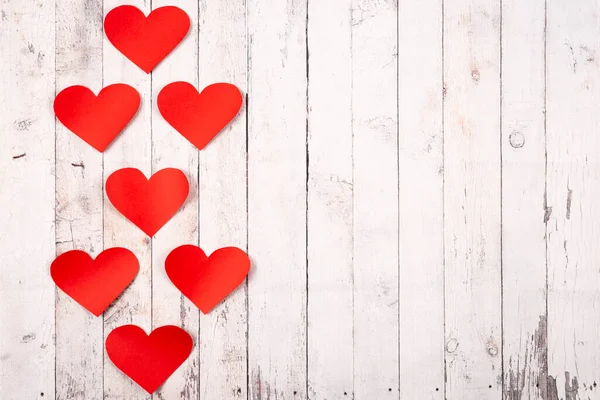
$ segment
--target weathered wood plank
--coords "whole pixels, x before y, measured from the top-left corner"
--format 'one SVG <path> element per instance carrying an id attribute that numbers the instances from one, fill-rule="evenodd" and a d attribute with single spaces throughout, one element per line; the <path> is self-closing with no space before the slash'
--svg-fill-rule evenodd
<path id="1" fill-rule="evenodd" d="M 200 154 L 200 210 L 199 221 L 200 245 L 208 255 L 220 247 L 235 246 L 245 250 L 247 246 L 246 127 L 246 103 L 239 114 Z M 247 294 L 245 283 L 200 320 L 200 394 L 202 400 L 219 399 L 247 399 Z M 216 2 L 209 0 L 201 0 L 200 5 L 199 78 L 199 90 L 215 82 L 227 82 L 236 85 L 245 96 L 247 79 L 246 42 L 246 1 L 226 2 Z"/>
<path id="2" fill-rule="evenodd" d="M 597 386 L 600 382 L 600 353 L 598 345 L 600 334 L 600 316 L 597 311 L 600 307 L 600 270 L 598 266 L 600 251 L 598 243 L 600 208 L 600 138 L 598 134 L 600 126 L 600 71 L 599 67 L 600 7 L 597 2 L 574 2 L 563 0 L 548 0 L 547 5 L 547 204 L 548 310 L 548 366 L 550 398 L 570 400 L 589 399 L 600 399 L 600 391 Z"/>
<path id="3" fill-rule="evenodd" d="M 502 387 L 501 334 L 501 161 L 500 138 L 500 5 L 496 0 L 458 0 L 444 2 L 444 52 L 445 100 L 444 104 L 445 250 L 445 276 L 446 396 L 451 399 L 476 400 L 501 398 Z"/>
<path id="4" fill-rule="evenodd" d="M 398 83 L 399 119 L 399 260 L 400 322 L 399 326 L 400 380 L 400 398 L 413 399 L 443 399 L 445 390 L 444 367 L 444 284 L 443 175 L 442 86 L 442 0 L 417 1 L 413 0 L 400 0 L 398 5 L 399 49 Z"/>
<path id="5" fill-rule="evenodd" d="M 254 268 L 250 272 L 248 284 L 249 317 L 248 322 L 250 398 L 254 400 L 269 398 L 288 399 L 306 398 L 306 143 L 306 122 L 307 112 L 306 89 L 306 0 L 292 0 L 285 2 L 261 0 L 247 0 L 249 42 L 248 111 L 248 247 Z"/>
<path id="6" fill-rule="evenodd" d="M 57 255 L 73 249 L 86 251 L 94 257 L 103 250 L 103 156 L 57 121 L 56 130 L 56 245 Z M 102 374 L 104 345 L 103 340 L 103 316 L 97 317 L 86 310 L 58 289 L 56 305 L 56 399 L 82 399 L 99 400 L 103 398 Z M 103 15 L 102 2 L 97 0 L 85 2 L 68 0 L 56 3 L 56 93 L 72 85 L 85 85 L 97 94 L 102 88 L 102 55 L 103 51 L 102 26 Z"/>
<path id="7" fill-rule="evenodd" d="M 123 56 L 105 37 L 103 59 L 103 77 L 105 86 L 115 83 L 122 82 L 132 86 L 139 92 L 142 101 L 136 116 L 117 139 L 104 151 L 104 183 L 113 171 L 126 167 L 135 167 L 142 171 L 147 177 L 151 176 L 152 167 L 151 152 L 152 133 L 151 128 L 151 110 L 155 100 L 151 92 L 151 77 Z M 151 302 L 152 280 L 151 239 L 116 210 L 105 195 L 104 202 L 104 248 L 117 247 L 124 247 L 134 252 L 140 263 L 140 271 L 131 285 L 104 314 L 104 334 L 105 338 L 114 328 L 127 324 L 136 324 L 150 333 L 152 326 L 151 322 L 152 306 Z M 106 400 L 130 400 L 151 398 L 146 392 L 116 368 L 105 353 L 104 362 L 104 395 Z M 139 8 L 147 15 L 150 11 L 149 2 L 142 0 L 135 0 L 128 3 Z M 122 5 L 120 0 L 104 0 L 104 15 L 117 6 Z"/>
<path id="8" fill-rule="evenodd" d="M 178 168 L 185 173 L 190 184 L 190 193 L 184 205 L 166 225 L 156 234 L 152 241 L 152 325 L 154 329 L 166 325 L 173 325 L 181 327 L 193 337 L 194 347 L 190 356 L 152 397 L 157 400 L 181 398 L 188 399 L 197 399 L 199 391 L 198 371 L 199 367 L 198 335 L 199 323 L 199 311 L 195 305 L 183 296 L 179 290 L 174 286 L 165 273 L 164 262 L 170 252 L 182 244 L 198 244 L 198 150 L 168 124 L 160 114 L 155 102 L 158 95 L 162 88 L 174 81 L 186 81 L 196 86 L 198 77 L 198 2 L 194 0 L 182 0 L 175 4 L 187 13 L 190 19 L 190 29 L 184 40 L 152 71 L 152 172 L 154 173 L 164 168 Z M 152 0 L 152 9 L 174 4 L 168 0 Z"/>
<path id="9" fill-rule="evenodd" d="M 0 399 L 55 399 L 55 321 L 54 317 L 55 287 L 49 273 L 49 267 L 55 256 L 55 178 L 55 123 L 52 107 L 55 91 L 55 1 L 40 1 L 18 2 L 2 0 L 0 4 L 0 53 L 2 57 L 0 64 L 0 126 L 2 148 L 0 162 L 0 224 L 2 231 L 0 242 L 0 362 Z"/>
<path id="10" fill-rule="evenodd" d="M 308 172 L 308 255 L 308 377 L 309 399 L 316 400 L 350 398 L 353 388 L 353 234 L 352 107 L 351 18 L 350 12 L 351 0 L 326 3 L 308 1 L 308 50 L 309 56 L 308 97 L 309 105 L 308 138 L 309 167 Z"/>
<path id="11" fill-rule="evenodd" d="M 516 0 L 504 0 L 502 12 L 502 227 L 503 303 L 503 328 L 504 400 L 549 399 L 546 386 L 547 368 L 545 211 L 544 207 L 545 183 L 545 58 L 544 50 L 545 30 L 545 0 L 523 2 Z"/>
<path id="12" fill-rule="evenodd" d="M 399 384 L 398 335 L 399 331 L 398 280 L 398 195 L 397 46 L 397 2 L 392 0 L 353 0 L 352 7 L 352 128 L 353 134 L 354 179 L 353 183 L 354 199 L 354 399 L 387 399 L 398 398 Z"/>

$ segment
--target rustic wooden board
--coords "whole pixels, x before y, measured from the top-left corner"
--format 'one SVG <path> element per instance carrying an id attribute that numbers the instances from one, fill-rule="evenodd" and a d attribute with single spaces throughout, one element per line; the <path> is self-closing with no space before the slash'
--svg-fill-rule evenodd
<path id="1" fill-rule="evenodd" d="M 598 3 L 580 2 L 577 8 L 565 0 L 552 0 L 547 7 L 547 202 L 549 216 L 547 226 L 548 286 L 548 372 L 551 377 L 549 383 L 555 398 L 571 400 L 600 398 L 598 387 L 600 366 L 600 351 L 598 344 L 600 317 L 597 312 L 600 306 L 599 288 L 600 276 L 598 239 L 600 205 L 597 200 L 600 195 L 599 166 L 600 146 L 599 135 L 600 119 L 597 111 L 600 104 L 600 72 L 598 64 L 600 25 Z"/>
<path id="2" fill-rule="evenodd" d="M 248 249 L 254 268 L 250 273 L 248 281 L 248 369 L 250 398 L 254 400 L 270 398 L 289 399 L 306 398 L 307 381 L 306 342 L 306 176 L 307 86 L 306 49 L 306 2 L 302 0 L 279 2 L 263 0 L 247 0 L 248 62 Z"/>
<path id="3" fill-rule="evenodd" d="M 70 250 L 83 250 L 95 257 L 103 250 L 103 156 L 61 124 L 56 123 L 56 251 L 58 255 Z M 103 396 L 102 360 L 104 351 L 103 334 L 103 317 L 97 318 L 58 289 L 55 316 L 56 324 L 56 399 L 80 399 L 101 400 Z M 102 67 L 103 53 L 102 48 L 103 38 L 102 25 L 103 17 L 101 1 L 83 2 L 76 0 L 56 3 L 56 93 L 72 85 L 85 85 L 97 94 L 103 87 Z"/>
<path id="4" fill-rule="evenodd" d="M 553 399 L 548 392 L 547 380 L 548 368 L 547 362 L 546 257 L 545 224 L 549 216 L 545 208 L 545 66 L 545 5 L 543 0 L 527 2 L 504 0 L 502 12 L 502 144 L 502 254 L 503 342 L 504 400 L 529 399 Z"/>
<path id="5" fill-rule="evenodd" d="M 442 0 L 432 0 L 417 2 L 410 0 L 400 0 L 399 4 L 398 65 L 399 133 L 398 137 L 399 177 L 399 313 L 400 397 L 408 399 L 444 399 L 445 388 L 444 367 L 444 201 L 443 190 L 444 181 L 442 107 L 443 101 L 442 78 L 443 69 L 442 46 Z"/>
<path id="6" fill-rule="evenodd" d="M 165 273 L 164 262 L 170 251 L 183 244 L 198 244 L 198 204 L 199 200 L 198 181 L 198 150 L 170 126 L 161 116 L 156 104 L 156 99 L 161 89 L 168 84 L 175 81 L 186 81 L 196 86 L 198 79 L 198 2 L 194 0 L 182 0 L 176 4 L 190 16 L 190 30 L 185 38 L 174 51 L 153 70 L 151 79 L 152 89 L 151 108 L 152 174 L 164 168 L 178 168 L 184 172 L 190 184 L 190 194 L 182 209 L 155 235 L 152 241 L 152 329 L 166 325 L 174 325 L 182 328 L 192 335 L 195 345 L 191 355 L 188 359 L 153 396 L 155 400 L 178 398 L 198 398 L 199 388 L 198 376 L 200 363 L 199 359 L 198 334 L 200 313 L 196 306 L 184 297 L 181 293 L 171 282 Z M 170 0 L 152 0 L 152 10 L 171 4 Z"/>
<path id="7" fill-rule="evenodd" d="M 152 74 L 143 73 L 106 40 L 101 24 L 107 12 L 122 2 L 116 0 L 0 1 L 0 124 L 2 140 L 0 169 L 0 399 L 138 399 L 475 400 L 600 400 L 599 253 L 600 143 L 598 139 L 600 7 L 593 2 L 562 0 L 395 0 L 285 1 L 131 0 L 145 12 L 173 3 L 188 12 L 192 22 L 187 38 Z M 148 330 L 170 323 L 185 328 L 195 340 L 192 355 L 152 397 L 113 367 L 104 350 L 104 339 L 113 328 L 132 322 Z M 94 254 L 115 246 L 129 247 L 139 258 L 141 270 L 135 281 L 101 317 L 95 318 L 54 286 L 48 268 L 55 256 L 75 248 Z M 143 102 L 134 120 L 102 155 L 55 121 L 51 105 L 57 92 L 72 84 L 86 85 L 95 91 L 115 82 L 127 82 L 139 91 Z M 153 238 L 149 238 L 114 209 L 104 194 L 104 182 L 114 170 L 132 166 L 149 175 L 168 166 L 182 169 L 190 181 L 190 196 L 181 211 Z M 168 281 L 163 262 L 172 248 L 188 243 L 200 245 L 207 253 L 228 245 L 248 250 L 253 268 L 246 282 L 205 316 Z M 164 121 L 156 107 L 156 96 L 166 84 L 182 79 L 201 89 L 218 81 L 238 85 L 245 98 L 240 115 L 200 153 Z"/>
<path id="8" fill-rule="evenodd" d="M 351 30 L 350 0 L 327 3 L 309 2 L 307 35 L 308 43 L 308 96 L 309 104 L 308 127 L 308 153 L 309 157 L 308 174 L 307 230 L 308 306 L 308 394 L 311 399 L 319 400 L 352 397 L 354 379 L 353 324 L 353 164 Z"/>
<path id="9" fill-rule="evenodd" d="M 0 93 L 1 156 L 0 161 L 0 222 L 1 226 L 0 247 L 0 399 L 55 398 L 55 287 L 49 275 L 48 268 L 55 255 L 55 127 L 52 104 L 55 92 L 55 1 L 35 1 L 20 3 L 2 0 L 0 4 L 0 51 L 2 55 Z"/>
<path id="10" fill-rule="evenodd" d="M 397 398 L 399 389 L 398 318 L 398 159 L 397 40 L 397 3 L 390 1 L 354 0 L 352 18 L 352 103 L 354 223 L 353 259 L 354 271 L 354 398 L 358 399 L 374 397 L 380 399 Z"/>
<path id="11" fill-rule="evenodd" d="M 199 226 L 200 244 L 207 254 L 221 247 L 234 246 L 247 250 L 247 131 L 246 127 L 248 104 L 246 100 L 235 120 L 226 128 L 200 153 L 199 164 L 200 187 L 199 192 Z M 200 366 L 199 375 L 201 399 L 246 399 L 248 395 L 247 378 L 247 288 L 245 283 L 207 315 L 200 315 Z M 228 82 L 236 85 L 246 98 L 247 91 L 246 1 L 228 2 L 201 0 L 199 12 L 199 89 L 216 82 Z"/>
<path id="12" fill-rule="evenodd" d="M 132 86 L 138 91 L 142 100 L 138 113 L 118 138 L 104 151 L 104 181 L 116 170 L 126 167 L 135 167 L 149 177 L 153 171 L 152 154 L 152 110 L 155 103 L 151 88 L 151 77 L 123 56 L 104 36 L 103 51 L 103 86 L 122 82 Z M 125 247 L 134 252 L 140 262 L 140 271 L 132 283 L 118 299 L 104 314 L 104 338 L 116 327 L 128 324 L 138 325 L 149 334 L 152 328 L 152 277 L 153 273 L 152 262 L 152 239 L 123 217 L 112 205 L 105 194 L 104 201 L 104 248 Z M 151 398 L 142 388 L 133 382 L 116 368 L 104 351 L 104 398 L 113 400 L 134 400 Z M 137 0 L 130 3 L 148 14 L 151 10 L 150 3 L 143 0 Z M 116 0 L 104 0 L 104 15 L 123 2 Z"/>
<path id="13" fill-rule="evenodd" d="M 446 396 L 450 398 L 472 400 L 501 398 L 502 388 L 501 279 L 501 179 L 500 122 L 500 37 L 501 9 L 497 0 L 458 0 L 444 3 L 444 225 L 445 247 L 445 290 Z"/>

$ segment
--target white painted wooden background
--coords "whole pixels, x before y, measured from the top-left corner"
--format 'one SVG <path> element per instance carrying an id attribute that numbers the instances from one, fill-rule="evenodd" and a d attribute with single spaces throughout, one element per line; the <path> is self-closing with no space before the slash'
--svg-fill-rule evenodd
<path id="1" fill-rule="evenodd" d="M 122 0 L 0 0 L 0 400 L 59 399 L 147 399 L 151 397 L 112 366 L 104 351 L 104 337 L 116 326 L 135 322 L 147 330 L 167 323 L 184 327 L 196 340 L 192 355 L 152 399 L 471 400 L 600 400 L 600 178 L 600 2 L 589 0 L 129 0 L 146 12 L 169 3 L 185 9 L 193 23 L 186 40 L 150 75 L 146 75 L 109 44 L 102 32 L 103 16 Z M 247 248 L 254 265 L 246 284 L 208 315 L 203 315 L 169 283 L 162 264 L 170 249 L 184 243 L 198 243 L 208 252 L 228 244 Z M 48 273 L 55 255 L 76 248 L 96 254 L 112 246 L 128 247 L 140 258 L 141 272 L 122 297 L 98 319 L 57 290 Z M 103 182 L 114 169 L 135 166 L 147 174 L 167 166 L 183 169 L 193 184 L 187 205 L 151 241 L 116 211 L 104 197 Z M 142 94 L 142 105 L 135 120 L 102 155 L 57 123 L 51 107 L 55 94 L 71 84 L 84 84 L 97 91 L 112 82 L 127 82 Z M 201 88 L 216 81 L 234 82 L 247 96 L 240 116 L 200 153 L 161 118 L 154 101 L 161 87 L 174 80 L 186 80 Z"/>

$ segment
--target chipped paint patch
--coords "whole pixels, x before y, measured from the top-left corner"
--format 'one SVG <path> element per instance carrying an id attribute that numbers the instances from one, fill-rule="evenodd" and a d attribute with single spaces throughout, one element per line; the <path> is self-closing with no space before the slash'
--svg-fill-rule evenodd
<path id="1" fill-rule="evenodd" d="M 18 120 L 14 122 L 14 124 L 15 128 L 19 131 L 25 131 L 29 129 L 30 127 L 34 122 L 34 120 L 28 118 L 26 119 Z"/>
<path id="2" fill-rule="evenodd" d="M 541 397 L 545 400 L 562 400 L 558 398 L 557 384 L 556 380 L 553 376 L 548 376 L 547 385 L 547 390 L 546 397 Z"/>
<path id="3" fill-rule="evenodd" d="M 544 400 L 548 400 L 552 399 L 549 395 L 550 391 L 549 387 L 548 366 L 547 326 L 547 315 L 540 315 L 539 317 L 538 326 L 534 333 L 533 340 L 534 338 L 534 355 L 537 359 L 538 366 L 536 387 L 539 388 L 539 395 Z"/>
<path id="4" fill-rule="evenodd" d="M 565 371 L 565 400 L 578 400 L 579 398 L 578 394 L 579 386 L 577 377 L 575 376 L 571 379 L 569 371 Z"/>
<path id="5" fill-rule="evenodd" d="M 508 382 L 506 396 L 506 400 L 518 400 L 522 399 L 522 395 L 525 382 L 524 376 L 522 376 L 527 366 L 524 366 L 522 373 L 520 369 L 519 360 L 517 360 L 516 365 L 513 369 L 513 361 L 512 359 L 508 362 L 511 366 L 508 372 Z"/>
<path id="6" fill-rule="evenodd" d="M 30 333 L 32 334 L 28 334 L 22 337 L 22 342 L 24 343 L 28 343 L 34 340 L 35 340 L 36 336 L 35 333 Z"/>

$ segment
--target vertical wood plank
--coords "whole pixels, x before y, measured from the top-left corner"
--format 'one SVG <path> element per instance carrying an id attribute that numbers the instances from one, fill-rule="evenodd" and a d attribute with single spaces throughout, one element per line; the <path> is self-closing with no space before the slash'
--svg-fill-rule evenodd
<path id="1" fill-rule="evenodd" d="M 3 234 L 0 243 L 0 352 L 0 399 L 55 399 L 55 320 L 54 316 L 55 288 L 49 274 L 49 267 L 55 256 L 55 178 L 55 124 L 52 105 L 55 93 L 55 1 L 41 1 L 17 2 L 0 0 L 0 51 L 2 58 L 0 65 L 0 130 L 2 134 L 2 148 L 0 160 L 0 224 Z"/>
<path id="2" fill-rule="evenodd" d="M 306 119 L 307 115 L 306 86 L 306 0 L 290 0 L 286 2 L 262 0 L 247 0 L 249 42 L 248 111 L 248 247 L 254 268 L 250 272 L 248 286 L 249 315 L 248 322 L 250 398 L 254 400 L 270 398 L 295 399 L 306 397 L 306 147 Z"/>
<path id="3" fill-rule="evenodd" d="M 444 296 L 443 163 L 442 98 L 442 0 L 417 1 L 413 0 L 400 0 L 398 13 L 399 39 L 398 93 L 399 99 L 399 259 L 400 323 L 399 327 L 400 383 L 401 399 L 443 399 L 445 383 L 444 374 Z"/>
<path id="4" fill-rule="evenodd" d="M 599 398 L 600 353 L 597 348 L 600 335 L 600 315 L 596 312 L 600 307 L 600 270 L 598 266 L 600 251 L 598 244 L 600 205 L 600 141 L 598 133 L 600 128 L 600 72 L 599 65 L 600 7 L 597 2 L 577 2 L 576 6 L 571 2 L 563 0 L 547 0 L 547 171 L 548 221 L 547 225 L 548 297 L 549 388 L 556 398 L 572 400 Z"/>
<path id="5" fill-rule="evenodd" d="M 57 121 L 56 128 L 56 244 L 57 255 L 73 249 L 86 251 L 95 258 L 103 249 L 103 182 L 102 155 Z M 103 318 L 94 316 L 61 291 L 57 289 L 56 315 L 56 399 L 82 399 L 99 400 L 103 398 L 102 370 L 103 364 Z M 85 85 L 97 94 L 102 88 L 102 27 L 103 13 L 101 0 L 84 2 L 67 0 L 56 3 L 56 93 L 72 85 Z"/>
<path id="6" fill-rule="evenodd" d="M 352 111 L 354 176 L 354 399 L 376 398 L 381 399 L 398 398 L 399 382 L 398 343 L 399 323 L 398 288 L 398 217 L 397 64 L 397 0 L 353 0 L 352 17 Z"/>
<path id="7" fill-rule="evenodd" d="M 504 399 L 510 400 L 533 399 L 549 399 L 546 386 L 547 366 L 545 213 L 544 205 L 545 191 L 545 58 L 544 50 L 545 32 L 545 0 L 524 2 L 513 0 L 504 0 L 502 11 L 502 201 L 503 331 Z"/>
<path id="8" fill-rule="evenodd" d="M 246 103 L 239 114 L 200 154 L 200 212 L 199 219 L 200 245 L 208 254 L 219 248 L 231 246 L 247 249 L 246 162 Z M 219 399 L 247 399 L 247 294 L 245 283 L 231 294 L 207 315 L 202 315 L 200 327 L 200 395 L 202 400 Z M 199 77 L 199 90 L 215 82 L 227 82 L 236 85 L 245 96 L 247 79 L 246 22 L 246 1 L 222 2 L 202 0 L 200 4 Z M 261 268 L 254 263 L 250 268 Z"/>
<path id="9" fill-rule="evenodd" d="M 134 167 L 140 170 L 149 178 L 151 174 L 151 143 L 152 139 L 151 122 L 151 110 L 154 100 L 151 96 L 151 77 L 123 56 L 105 37 L 103 57 L 103 72 L 104 86 L 121 82 L 133 86 L 139 92 L 141 99 L 140 109 L 135 117 L 117 139 L 104 151 L 104 182 L 115 170 L 127 167 Z M 151 294 L 152 271 L 151 264 L 151 239 L 116 210 L 105 195 L 104 200 L 104 248 L 124 247 L 134 252 L 140 262 L 140 270 L 134 281 L 104 314 L 104 338 L 115 328 L 127 324 L 136 324 L 150 334 L 152 313 Z M 117 369 L 104 352 L 104 399 L 124 400 L 149 399 L 150 397 L 145 391 Z M 135 0 L 128 3 L 137 7 L 147 15 L 151 12 L 149 2 L 145 0 Z M 104 17 L 111 10 L 123 2 L 116 0 L 104 0 Z"/>
<path id="10" fill-rule="evenodd" d="M 325 3 L 314 1 L 308 2 L 308 50 L 309 56 L 308 97 L 309 105 L 308 138 L 309 167 L 308 172 L 308 255 L 308 378 L 309 398 L 315 400 L 351 398 L 353 385 L 353 243 L 352 100 L 351 22 L 351 0 Z"/>
<path id="11" fill-rule="evenodd" d="M 501 199 L 500 100 L 500 3 L 494 0 L 457 0 L 444 2 L 444 47 L 445 101 L 444 105 L 445 247 L 445 314 L 447 397 L 451 399 L 500 399 L 502 390 L 501 331 Z"/>
<path id="12" fill-rule="evenodd" d="M 198 244 L 198 150 L 166 122 L 156 106 L 155 100 L 163 87 L 174 81 L 186 81 L 196 86 L 198 74 L 198 2 L 194 0 L 180 0 L 175 5 L 187 13 L 190 19 L 190 30 L 184 39 L 152 72 L 152 173 L 165 168 L 177 168 L 185 173 L 190 184 L 190 193 L 182 208 L 173 217 L 155 236 L 152 241 L 152 323 L 153 329 L 166 325 L 173 325 L 181 327 L 193 337 L 194 345 L 191 355 L 153 395 L 154 400 L 179 398 L 197 399 L 199 391 L 198 382 L 199 359 L 198 342 L 199 311 L 195 305 L 187 299 L 182 294 L 171 282 L 165 272 L 164 261 L 171 251 L 182 244 Z M 171 0 L 152 0 L 152 10 L 174 4 Z"/>

